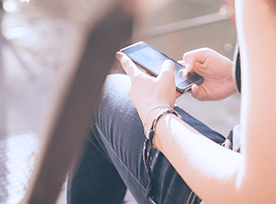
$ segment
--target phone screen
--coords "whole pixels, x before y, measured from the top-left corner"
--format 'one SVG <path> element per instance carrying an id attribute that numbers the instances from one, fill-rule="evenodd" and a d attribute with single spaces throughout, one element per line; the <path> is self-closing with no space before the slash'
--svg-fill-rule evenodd
<path id="1" fill-rule="evenodd" d="M 150 70 L 156 74 L 157 75 L 159 75 L 160 72 L 164 61 L 169 59 L 167 57 L 161 53 L 156 51 L 156 50 L 151 48 L 151 47 L 148 46 L 136 51 L 129 53 L 129 57 L 135 59 L 135 61 L 144 67 L 150 67 Z M 175 64 L 175 80 L 176 84 L 177 84 L 183 81 L 178 75 L 179 70 L 184 68 L 186 68 L 178 63 L 174 62 Z"/>
<path id="2" fill-rule="evenodd" d="M 203 82 L 203 78 L 199 75 L 195 73 L 192 73 L 188 75 L 184 79 L 183 77 L 179 77 L 179 70 L 185 68 L 185 67 L 178 63 L 174 60 L 164 54 L 148 44 L 144 42 L 139 42 L 137 43 L 129 46 L 120 50 L 129 56 L 138 66 L 150 74 L 154 76 L 158 76 L 160 72 L 164 61 L 169 59 L 173 61 L 175 65 L 175 70 L 174 72 L 175 76 L 175 80 L 176 86 L 178 91 L 182 93 L 189 90 L 193 84 L 200 84 Z"/>

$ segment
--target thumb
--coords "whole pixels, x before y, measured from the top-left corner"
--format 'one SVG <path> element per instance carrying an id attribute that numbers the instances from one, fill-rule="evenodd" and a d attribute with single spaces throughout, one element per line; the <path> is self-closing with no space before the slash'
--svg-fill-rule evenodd
<path id="1" fill-rule="evenodd" d="M 185 65 L 187 69 L 187 72 L 189 72 L 195 68 L 195 63 L 200 63 L 200 64 L 204 63 L 210 54 L 210 50 L 206 48 L 199 48 L 201 49 L 194 50 L 187 52 L 183 55 L 183 60 L 185 61 Z"/>
<path id="2" fill-rule="evenodd" d="M 186 71 L 186 72 L 190 72 L 197 60 L 197 57 L 193 54 L 195 53 L 187 52 L 189 53 L 185 53 L 183 56 L 183 59 L 185 63 Z"/>
<path id="3" fill-rule="evenodd" d="M 194 98 L 198 99 L 199 97 L 199 87 L 195 84 L 193 84 L 191 88 L 191 94 L 192 94 Z"/>
<path id="4" fill-rule="evenodd" d="M 169 81 L 171 80 L 174 81 L 174 68 L 175 70 L 174 62 L 170 60 L 166 60 L 166 62 L 165 60 L 162 66 L 162 68 L 159 75 L 158 76 L 159 79 Z"/>
<path id="5" fill-rule="evenodd" d="M 200 101 L 204 101 L 208 100 L 205 90 L 201 88 L 201 89 L 197 86 L 199 85 L 194 84 L 191 88 L 191 93 L 194 98 Z"/>

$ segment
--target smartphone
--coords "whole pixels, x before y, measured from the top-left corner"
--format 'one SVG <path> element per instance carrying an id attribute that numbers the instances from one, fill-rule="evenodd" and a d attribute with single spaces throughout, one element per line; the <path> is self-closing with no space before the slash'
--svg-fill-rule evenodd
<path id="1" fill-rule="evenodd" d="M 185 68 L 185 67 L 166 55 L 159 51 L 155 48 L 148 44 L 142 41 L 137 43 L 136 43 L 119 50 L 129 56 L 135 63 L 137 67 L 150 74 L 151 75 L 157 77 L 160 72 L 164 61 L 168 59 L 173 61 L 175 65 L 175 72 L 174 70 L 175 78 L 176 90 L 181 93 L 187 92 L 187 91 L 191 90 L 192 85 L 195 84 L 200 85 L 204 80 L 204 78 L 196 73 L 189 73 L 185 78 L 181 77 L 179 77 L 179 73 L 178 75 L 179 70 Z"/>

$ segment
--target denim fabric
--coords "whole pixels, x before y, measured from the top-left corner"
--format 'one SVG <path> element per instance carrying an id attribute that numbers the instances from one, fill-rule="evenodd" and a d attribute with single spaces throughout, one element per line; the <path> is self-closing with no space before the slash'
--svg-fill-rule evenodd
<path id="1" fill-rule="evenodd" d="M 142 152 L 145 139 L 143 127 L 135 107 L 127 94 L 130 83 L 129 79 L 126 75 L 118 74 L 107 76 L 107 78 L 102 95 L 102 101 L 95 118 L 91 123 L 91 132 L 87 139 L 81 159 L 76 161 L 74 167 L 69 174 L 67 195 L 68 203 L 91 203 L 118 204 L 122 203 L 127 187 L 138 203 L 141 204 L 152 203 L 144 195 L 148 181 L 145 167 L 143 161 Z M 151 164 L 153 175 L 154 194 L 151 199 L 158 204 L 199 203 L 200 201 L 177 173 L 162 153 L 154 149 L 152 164 Z M 220 144 L 224 142 L 225 138 L 221 135 L 200 122 L 178 107 L 174 107 L 182 116 L 185 121 L 207 137 Z"/>

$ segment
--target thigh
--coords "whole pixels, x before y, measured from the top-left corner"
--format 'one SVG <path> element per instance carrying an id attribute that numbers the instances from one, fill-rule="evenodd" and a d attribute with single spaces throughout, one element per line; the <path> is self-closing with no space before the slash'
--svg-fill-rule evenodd
<path id="1" fill-rule="evenodd" d="M 129 76 L 116 74 L 108 76 L 103 91 L 101 104 L 94 121 L 91 123 L 92 131 L 89 139 L 91 143 L 96 143 L 102 153 L 116 168 L 122 179 L 137 201 L 139 203 L 149 203 L 148 199 L 144 196 L 146 187 L 148 183 L 147 175 L 144 164 L 142 155 L 143 151 L 143 146 L 145 139 L 142 122 L 141 121 L 135 107 L 127 94 L 130 84 Z M 157 203 L 186 203 L 193 200 L 195 204 L 200 202 L 173 168 L 163 154 L 156 150 L 153 153 L 152 168 L 154 183 L 154 194 L 151 198 Z M 202 123 L 178 107 L 174 107 L 182 116 L 185 121 L 207 137 L 218 143 L 224 142 L 224 137 L 218 133 L 212 130 Z"/>
<path id="2" fill-rule="evenodd" d="M 124 182 L 135 198 L 138 203 L 149 203 L 148 199 L 144 196 L 145 188 L 147 185 L 147 178 L 142 155 L 145 138 L 143 130 L 143 126 L 141 122 L 135 107 L 128 95 L 128 90 L 130 85 L 130 81 L 128 76 L 121 74 L 115 74 L 107 77 L 102 93 L 102 99 L 96 116 L 94 120 L 91 124 L 91 129 L 92 131 L 89 138 L 90 142 L 99 146 L 99 151 L 114 165 Z"/>

